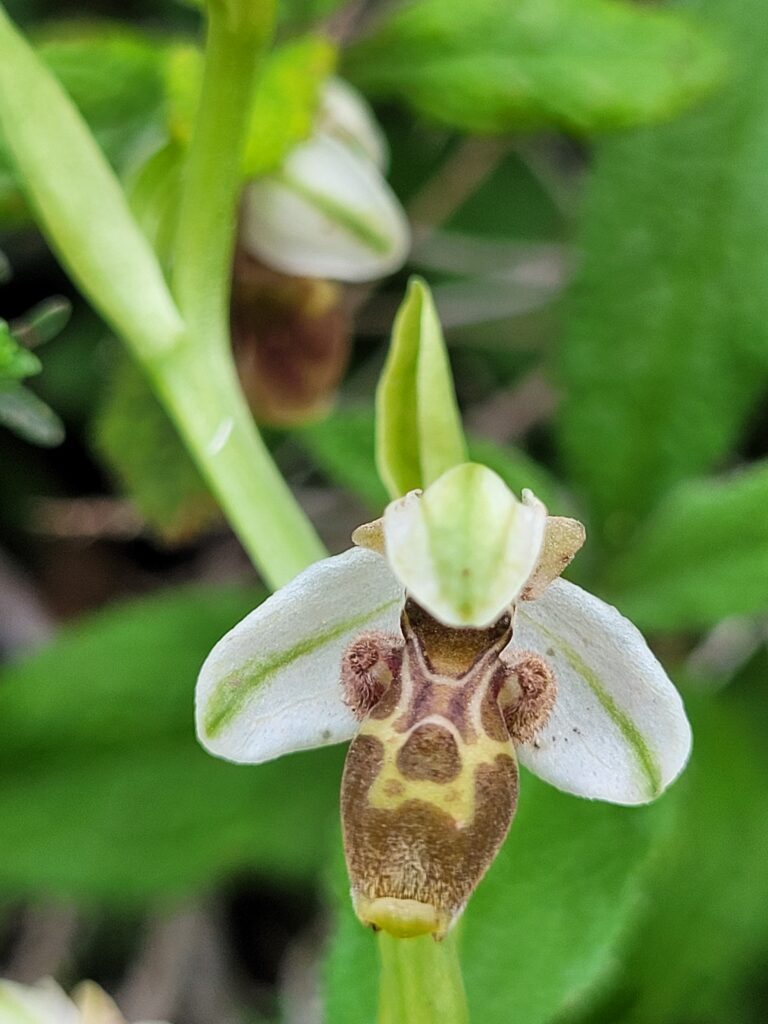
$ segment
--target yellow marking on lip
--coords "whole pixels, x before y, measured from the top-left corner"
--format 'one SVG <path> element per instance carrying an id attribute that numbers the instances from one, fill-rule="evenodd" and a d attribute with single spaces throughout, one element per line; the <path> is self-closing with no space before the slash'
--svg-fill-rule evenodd
<path id="1" fill-rule="evenodd" d="M 452 723 L 432 715 L 418 722 L 414 729 L 428 722 L 439 724 L 452 733 L 456 740 L 461 760 L 461 773 L 448 784 L 426 780 L 416 780 L 405 777 L 397 767 L 397 755 L 413 730 L 403 733 L 393 729 L 393 717 L 383 720 L 366 719 L 360 732 L 375 737 L 383 743 L 384 759 L 381 768 L 368 793 L 368 805 L 378 810 L 396 810 L 408 800 L 421 800 L 449 814 L 459 828 L 465 827 L 471 822 L 475 812 L 475 788 L 476 770 L 481 764 L 493 765 L 498 754 L 515 755 L 511 742 L 499 742 L 482 735 L 469 744 L 463 741 Z"/>

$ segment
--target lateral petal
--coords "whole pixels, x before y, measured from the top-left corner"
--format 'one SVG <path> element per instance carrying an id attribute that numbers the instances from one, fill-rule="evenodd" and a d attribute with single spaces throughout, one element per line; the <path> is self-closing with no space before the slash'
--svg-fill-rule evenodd
<path id="1" fill-rule="evenodd" d="M 496 473 L 481 464 L 465 463 L 448 470 L 417 498 L 414 492 L 389 504 L 385 512 L 383 527 L 386 555 L 394 573 L 425 609 L 446 625 L 458 627 L 483 627 L 494 621 L 517 597 L 537 564 L 543 541 L 546 517 L 544 506 L 527 491 L 521 503 Z"/>
<path id="2" fill-rule="evenodd" d="M 553 581 L 538 600 L 518 604 L 513 647 L 530 650 L 545 658 L 555 673 L 558 690 L 557 702 L 549 720 L 533 742 L 517 748 L 521 762 L 537 775 L 566 792 L 621 804 L 641 804 L 653 800 L 679 775 L 687 761 L 691 746 L 691 732 L 681 697 L 636 627 L 613 607 L 576 586 L 560 579 Z"/>
<path id="3" fill-rule="evenodd" d="M 214 755 L 239 763 L 260 763 L 293 751 L 340 742 L 353 736 L 358 724 L 342 700 L 340 667 L 343 650 L 358 634 L 371 630 L 397 631 L 404 592 L 382 557 L 362 548 L 352 548 L 343 554 L 317 562 L 261 604 L 217 643 L 201 668 L 196 692 L 196 716 L 199 741 Z"/>

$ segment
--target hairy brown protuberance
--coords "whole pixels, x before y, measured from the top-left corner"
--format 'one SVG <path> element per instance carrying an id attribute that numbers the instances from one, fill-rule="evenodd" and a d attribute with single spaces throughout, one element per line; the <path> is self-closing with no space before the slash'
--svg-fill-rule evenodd
<path id="1" fill-rule="evenodd" d="M 397 637 L 379 632 L 371 632 L 360 636 L 348 646 L 342 658 L 341 672 L 344 700 L 358 719 L 362 719 L 372 711 L 382 698 L 399 672 L 402 655 L 403 640 Z"/>
<path id="2" fill-rule="evenodd" d="M 530 652 L 516 652 L 516 660 L 508 666 L 508 680 L 506 688 L 502 692 L 502 713 L 510 736 L 515 743 L 530 743 L 550 717 L 555 704 L 557 693 L 556 681 L 553 672 L 542 658 Z"/>

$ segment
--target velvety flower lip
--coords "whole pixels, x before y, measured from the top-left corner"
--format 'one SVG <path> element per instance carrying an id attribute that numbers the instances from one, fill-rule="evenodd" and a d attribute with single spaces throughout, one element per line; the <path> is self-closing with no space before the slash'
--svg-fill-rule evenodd
<path id="1" fill-rule="evenodd" d="M 621 804 L 643 804 L 657 797 L 682 771 L 690 752 L 691 734 L 681 697 L 638 630 L 612 606 L 558 576 L 584 541 L 583 527 L 574 520 L 547 517 L 531 497 L 521 508 L 534 509 L 534 515 L 522 517 L 528 552 L 510 581 L 507 600 L 516 617 L 510 648 L 538 655 L 550 664 L 557 680 L 557 700 L 548 722 L 533 739 L 517 747 L 519 759 L 534 773 L 566 792 Z M 417 523 L 424 520 L 425 498 L 415 494 L 390 505 L 382 521 L 357 531 L 355 540 L 366 545 L 316 563 L 258 607 L 216 645 L 201 669 L 197 692 L 197 725 L 200 742 L 215 755 L 242 763 L 259 763 L 296 750 L 339 742 L 353 737 L 359 725 L 343 701 L 338 671 L 344 651 L 358 634 L 373 631 L 397 634 L 405 594 L 415 584 L 410 572 L 440 574 L 429 561 L 430 537 L 418 525 L 419 543 L 410 536 L 411 565 L 391 559 L 390 544 L 402 542 L 399 531 L 388 529 L 386 518 L 406 514 Z M 498 537 L 492 535 L 489 548 L 498 549 Z"/>

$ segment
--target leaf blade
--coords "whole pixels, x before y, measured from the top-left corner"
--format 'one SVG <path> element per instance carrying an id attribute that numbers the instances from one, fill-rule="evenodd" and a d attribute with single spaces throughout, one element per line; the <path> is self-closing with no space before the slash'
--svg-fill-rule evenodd
<path id="1" fill-rule="evenodd" d="M 584 259 L 570 294 L 569 326 L 557 357 L 565 394 L 557 425 L 569 472 L 592 504 L 597 526 L 610 541 L 620 546 L 662 493 L 680 480 L 700 474 L 721 461 L 739 436 L 766 381 L 765 354 L 768 350 L 768 260 L 764 247 L 768 213 L 762 181 L 768 113 L 768 13 L 762 4 L 730 2 L 713 6 L 699 0 L 690 0 L 685 9 L 708 19 L 743 55 L 724 89 L 699 110 L 673 123 L 600 144 L 594 177 L 585 202 L 581 238 Z"/>
<path id="2" fill-rule="evenodd" d="M 490 133 L 558 125 L 579 133 L 624 127 L 670 117 L 715 84 L 723 73 L 722 55 L 709 36 L 672 11 L 639 10 L 628 4 L 595 0 L 524 0 L 511 5 L 492 0 L 480 0 L 470 5 L 434 0 L 422 0 L 395 9 L 373 34 L 350 51 L 345 68 L 354 80 L 378 95 L 397 95 L 430 117 L 465 130 Z"/>

